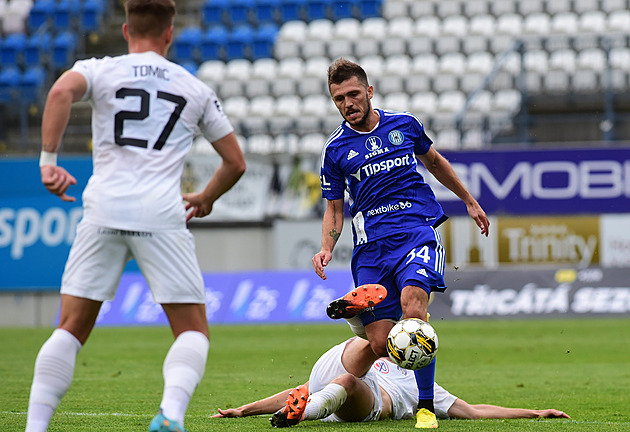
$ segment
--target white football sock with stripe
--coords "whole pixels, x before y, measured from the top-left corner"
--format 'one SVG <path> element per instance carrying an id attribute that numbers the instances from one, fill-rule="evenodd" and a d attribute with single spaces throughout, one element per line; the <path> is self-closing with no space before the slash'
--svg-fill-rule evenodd
<path id="1" fill-rule="evenodd" d="M 180 334 L 171 347 L 164 361 L 163 374 L 165 383 L 163 396 L 160 407 L 166 417 L 179 423 L 183 426 L 185 414 L 189 403 L 196 388 L 204 375 L 209 346 L 209 339 L 203 334 L 196 331 L 187 331 Z"/>
<path id="2" fill-rule="evenodd" d="M 31 388 L 27 419 L 26 432 L 45 432 L 52 417 L 61 400 L 71 385 L 77 355 L 82 346 L 78 339 L 66 330 L 56 329 L 43 345 L 40 350 L 35 363 L 33 382 Z"/>
<path id="3" fill-rule="evenodd" d="M 304 420 L 315 420 L 327 417 L 335 412 L 344 404 L 347 399 L 347 393 L 344 387 L 335 383 L 329 383 L 320 391 L 312 394 L 305 410 Z"/>

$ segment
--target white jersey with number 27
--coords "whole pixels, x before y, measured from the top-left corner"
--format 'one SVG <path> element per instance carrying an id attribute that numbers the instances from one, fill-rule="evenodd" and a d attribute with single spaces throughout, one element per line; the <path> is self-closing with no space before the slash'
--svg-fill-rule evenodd
<path id="1" fill-rule="evenodd" d="M 118 229 L 136 231 L 168 230 L 185 228 L 185 208 L 182 200 L 180 183 L 185 156 L 190 149 L 194 135 L 200 131 L 211 143 L 234 131 L 223 110 L 214 91 L 180 66 L 151 51 L 98 59 L 77 61 L 71 70 L 83 75 L 87 81 L 87 90 L 83 98 L 92 105 L 93 173 L 83 194 L 84 218 L 97 225 Z"/>

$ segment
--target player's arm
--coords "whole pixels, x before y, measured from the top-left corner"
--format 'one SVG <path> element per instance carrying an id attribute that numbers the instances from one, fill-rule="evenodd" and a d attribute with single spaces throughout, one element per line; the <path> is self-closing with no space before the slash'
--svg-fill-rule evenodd
<path id="1" fill-rule="evenodd" d="M 187 216 L 187 221 L 194 217 L 203 217 L 207 215 L 211 212 L 214 202 L 222 195 L 226 192 L 238 181 L 245 171 L 246 165 L 244 157 L 239 145 L 235 134 L 232 132 L 227 135 L 211 143 L 222 159 L 222 162 L 215 172 L 202 192 L 198 193 L 184 194 L 183 197 L 186 202 L 186 210 L 191 210 Z"/>
<path id="2" fill-rule="evenodd" d="M 465 204 L 470 217 L 474 220 L 480 229 L 483 235 L 488 236 L 489 232 L 489 221 L 484 211 L 477 201 L 467 189 L 455 172 L 448 160 L 444 157 L 431 146 L 425 155 L 417 155 L 429 172 L 442 184 L 458 196 Z"/>
<path id="3" fill-rule="evenodd" d="M 513 408 L 484 404 L 471 405 L 461 399 L 457 399 L 448 411 L 448 417 L 462 419 L 505 419 L 528 418 L 570 418 L 567 414 L 561 411 L 553 409 L 539 410 Z"/>
<path id="4" fill-rule="evenodd" d="M 219 413 L 212 416 L 212 418 L 244 417 L 257 415 L 274 413 L 285 406 L 285 403 L 288 398 L 289 394 L 294 388 L 290 388 L 269 397 L 232 409 L 218 409 Z"/>
<path id="5" fill-rule="evenodd" d="M 67 71 L 53 85 L 48 94 L 44 110 L 42 122 L 42 152 L 40 158 L 40 170 L 42 182 L 49 192 L 58 196 L 64 201 L 75 201 L 74 197 L 65 194 L 70 185 L 76 184 L 76 179 L 63 168 L 56 166 L 58 150 L 70 116 L 72 103 L 80 100 L 87 90 L 87 82 L 82 74 L 72 71 Z"/>
<path id="6" fill-rule="evenodd" d="M 324 272 L 324 268 L 329 263 L 332 258 L 332 252 L 341 234 L 343 226 L 344 208 L 344 198 L 333 200 L 327 200 L 327 207 L 323 216 L 321 250 L 313 257 L 312 261 L 314 269 L 318 275 L 325 280 L 326 276 Z"/>

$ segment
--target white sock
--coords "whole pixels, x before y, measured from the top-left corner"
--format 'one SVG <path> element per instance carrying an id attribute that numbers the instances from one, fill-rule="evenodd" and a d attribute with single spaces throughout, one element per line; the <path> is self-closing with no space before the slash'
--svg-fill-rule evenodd
<path id="1" fill-rule="evenodd" d="M 31 388 L 27 419 L 26 432 L 45 432 L 55 410 L 71 384 L 77 355 L 82 346 L 78 339 L 65 330 L 57 328 L 43 345 L 40 350 L 35 363 L 33 382 Z"/>
<path id="2" fill-rule="evenodd" d="M 335 383 L 329 383 L 320 391 L 312 394 L 306 407 L 304 420 L 315 420 L 327 417 L 337 411 L 345 402 L 347 398 L 347 393 L 344 387 Z"/>
<path id="3" fill-rule="evenodd" d="M 163 396 L 160 407 L 166 417 L 184 425 L 184 418 L 189 402 L 197 386 L 204 375 L 209 346 L 209 339 L 203 334 L 196 331 L 187 331 L 180 334 L 171 347 L 164 361 L 163 374 L 165 383 Z"/>
<path id="4" fill-rule="evenodd" d="M 363 323 L 359 315 L 356 315 L 350 318 L 345 318 L 351 329 L 354 334 L 359 337 L 363 339 L 368 340 Z"/>

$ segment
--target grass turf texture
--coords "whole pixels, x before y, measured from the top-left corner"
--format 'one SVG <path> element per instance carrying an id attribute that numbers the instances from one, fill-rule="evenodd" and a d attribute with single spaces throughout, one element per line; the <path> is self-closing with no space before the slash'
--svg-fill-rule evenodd
<path id="1" fill-rule="evenodd" d="M 630 319 L 581 319 L 577 320 L 433 322 L 440 339 L 436 380 L 452 393 L 472 403 L 489 403 L 515 407 L 560 409 L 572 416 L 572 420 L 556 419 L 481 420 L 477 421 L 460 420 L 440 421 L 440 431 L 630 431 L 630 419 L 628 391 L 630 387 Z M 186 426 L 191 432 L 210 431 L 259 431 L 271 428 L 267 416 L 233 419 L 208 419 L 219 408 L 235 407 L 306 381 L 312 364 L 326 349 L 351 335 L 346 325 L 312 325 L 211 326 L 211 349 L 205 376 L 189 407 Z M 74 381 L 51 423 L 49 431 L 145 431 L 161 400 L 162 382 L 161 370 L 163 359 L 172 341 L 169 328 L 96 328 L 78 357 Z M 2 431 L 23 431 L 34 360 L 41 345 L 51 333 L 51 329 L 0 329 L 0 423 Z M 413 430 L 413 421 L 388 421 L 368 424 L 323 424 L 319 422 L 305 422 L 293 428 L 312 431 L 387 431 Z"/>

